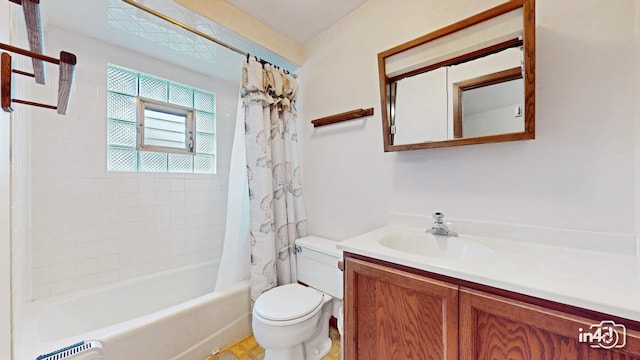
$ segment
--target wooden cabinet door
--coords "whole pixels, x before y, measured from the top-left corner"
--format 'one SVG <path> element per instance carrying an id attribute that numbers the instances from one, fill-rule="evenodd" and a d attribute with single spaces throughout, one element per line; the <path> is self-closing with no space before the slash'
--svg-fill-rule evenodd
<path id="1" fill-rule="evenodd" d="M 345 265 L 345 315 L 344 324 L 345 360 L 372 359 L 378 360 L 389 359 L 399 360 L 406 359 L 458 359 L 458 286 L 420 276 L 383 266 L 347 257 Z"/>
<path id="2" fill-rule="evenodd" d="M 595 348 L 584 342 L 579 341 L 581 333 L 590 332 L 591 325 L 598 324 L 605 319 L 589 319 L 564 313 L 474 290 L 460 288 L 460 334 L 459 343 L 461 360 L 481 359 L 486 360 L 588 360 L 592 359 L 623 360 L 640 359 L 640 333 L 626 329 L 625 347 L 613 347 L 614 341 L 607 344 L 612 349 Z M 618 346 L 623 342 L 620 336 L 617 341 Z"/>

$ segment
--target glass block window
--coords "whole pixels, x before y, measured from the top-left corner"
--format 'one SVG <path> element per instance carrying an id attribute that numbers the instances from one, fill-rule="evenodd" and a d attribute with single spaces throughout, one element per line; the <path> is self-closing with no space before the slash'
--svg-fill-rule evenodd
<path id="1" fill-rule="evenodd" d="M 211 174 L 216 173 L 216 147 L 215 94 L 136 71 L 109 64 L 107 68 L 107 171 L 188 173 Z"/>

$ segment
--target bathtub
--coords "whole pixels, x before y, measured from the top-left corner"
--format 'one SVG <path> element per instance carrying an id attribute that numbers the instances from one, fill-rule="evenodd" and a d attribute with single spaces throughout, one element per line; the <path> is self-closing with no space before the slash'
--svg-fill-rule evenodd
<path id="1" fill-rule="evenodd" d="M 16 360 L 33 360 L 39 355 L 85 340 L 102 340 L 106 360 L 201 360 L 213 351 L 229 345 L 251 334 L 251 318 L 249 285 L 246 281 L 235 285 L 223 292 L 213 291 L 219 263 L 212 261 L 184 267 L 58 297 L 33 302 L 30 307 L 24 333 L 20 338 L 16 347 Z"/>

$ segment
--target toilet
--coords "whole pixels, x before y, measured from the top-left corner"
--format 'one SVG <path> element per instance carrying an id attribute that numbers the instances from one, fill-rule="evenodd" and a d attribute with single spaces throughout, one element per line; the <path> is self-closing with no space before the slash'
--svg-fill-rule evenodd
<path id="1" fill-rule="evenodd" d="M 342 304 L 343 290 L 343 274 L 338 268 L 338 261 L 342 260 L 342 252 L 336 248 L 336 241 L 313 236 L 309 236 L 295 240 L 298 251 L 296 256 L 298 281 L 306 285 L 296 283 L 279 286 L 260 295 L 254 304 L 252 325 L 254 336 L 259 345 L 265 349 L 265 360 L 319 360 L 330 352 L 332 342 L 329 336 L 329 320 L 332 315 L 338 318 Z"/>

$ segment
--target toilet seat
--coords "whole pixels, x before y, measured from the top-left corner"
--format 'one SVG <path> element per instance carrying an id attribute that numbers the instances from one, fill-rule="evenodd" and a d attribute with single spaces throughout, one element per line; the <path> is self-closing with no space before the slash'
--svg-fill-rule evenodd
<path id="1" fill-rule="evenodd" d="M 299 284 L 290 284 L 274 288 L 262 294 L 255 302 L 253 311 L 260 317 L 266 320 L 277 322 L 281 321 L 286 322 L 304 317 L 320 307 L 323 302 L 323 294 L 311 288 L 303 286 Z"/>

